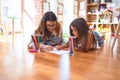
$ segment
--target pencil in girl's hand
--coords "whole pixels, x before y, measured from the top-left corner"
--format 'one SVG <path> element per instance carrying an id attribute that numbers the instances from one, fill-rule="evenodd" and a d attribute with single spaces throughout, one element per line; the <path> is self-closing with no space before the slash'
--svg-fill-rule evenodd
<path id="1" fill-rule="evenodd" d="M 35 35 L 35 39 L 36 37 L 35 41 L 36 39 L 37 49 L 39 49 L 38 37 L 39 36 Z"/>
<path id="2" fill-rule="evenodd" d="M 37 49 L 36 46 L 35 42 L 34 35 L 31 35 L 31 37 L 33 41 L 35 48 L 36 49 Z"/>
<path id="3" fill-rule="evenodd" d="M 40 40 L 41 42 L 40 36 L 37 37 L 38 41 L 38 48 L 40 48 Z"/>
<path id="4" fill-rule="evenodd" d="M 40 37 L 40 36 L 37 36 L 38 42 L 39 45 L 41 40 Z"/>
<path id="5" fill-rule="evenodd" d="M 74 55 L 75 54 L 74 47 L 74 43 L 75 37 L 71 36 L 69 38 L 69 51 L 70 49 L 69 53 L 70 55 Z"/>
<path id="6" fill-rule="evenodd" d="M 35 35 L 31 35 L 32 39 L 34 43 L 36 51 L 38 49 L 38 45 L 37 40 Z"/>
<path id="7" fill-rule="evenodd" d="M 36 48 L 38 51 L 38 41 L 36 40 L 38 40 L 36 36 L 34 34 L 35 45 L 36 43 Z"/>

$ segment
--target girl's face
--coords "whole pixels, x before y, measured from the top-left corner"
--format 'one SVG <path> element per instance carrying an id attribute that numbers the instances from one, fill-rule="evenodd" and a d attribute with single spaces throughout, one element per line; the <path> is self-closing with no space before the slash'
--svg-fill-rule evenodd
<path id="1" fill-rule="evenodd" d="M 47 21 L 46 24 L 47 28 L 49 32 L 54 32 L 55 30 L 56 25 L 56 21 Z"/>
<path id="2" fill-rule="evenodd" d="M 75 27 L 71 26 L 72 34 L 76 37 L 78 37 L 77 29 Z"/>

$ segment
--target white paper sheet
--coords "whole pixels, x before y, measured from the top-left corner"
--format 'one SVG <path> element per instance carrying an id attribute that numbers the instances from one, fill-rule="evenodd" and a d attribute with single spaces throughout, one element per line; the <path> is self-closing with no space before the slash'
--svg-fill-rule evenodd
<path id="1" fill-rule="evenodd" d="M 65 54 L 69 54 L 69 50 L 56 50 L 56 48 L 55 48 L 51 51 L 47 51 L 53 53 L 60 55 Z"/>

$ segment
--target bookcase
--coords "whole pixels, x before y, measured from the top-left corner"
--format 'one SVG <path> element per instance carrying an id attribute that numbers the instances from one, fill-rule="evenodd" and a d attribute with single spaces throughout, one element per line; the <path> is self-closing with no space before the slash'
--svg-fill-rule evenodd
<path id="1" fill-rule="evenodd" d="M 113 3 L 112 2 L 111 0 L 86 0 L 86 20 L 88 24 L 88 25 L 93 27 L 94 24 L 97 28 L 97 30 L 101 30 L 101 26 L 104 27 L 102 26 L 106 27 L 110 25 L 109 23 L 111 22 L 112 18 L 112 13 L 111 16 L 109 19 L 104 17 L 106 16 L 104 12 L 107 8 L 107 4 L 109 3 Z"/>

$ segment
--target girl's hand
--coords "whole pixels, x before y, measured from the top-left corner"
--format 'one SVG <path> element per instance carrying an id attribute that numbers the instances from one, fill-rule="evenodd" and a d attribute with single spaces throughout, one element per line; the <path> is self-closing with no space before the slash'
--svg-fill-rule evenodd
<path id="1" fill-rule="evenodd" d="M 56 46 L 57 51 L 58 50 L 61 50 L 67 48 L 68 48 L 69 43 L 68 45 L 68 43 L 65 44 Z"/>
<path id="2" fill-rule="evenodd" d="M 58 50 L 61 50 L 62 48 L 62 46 L 56 46 L 57 51 Z"/>

